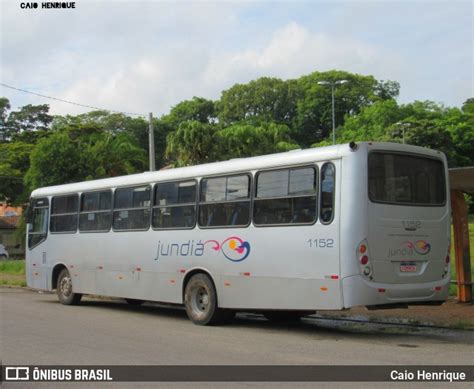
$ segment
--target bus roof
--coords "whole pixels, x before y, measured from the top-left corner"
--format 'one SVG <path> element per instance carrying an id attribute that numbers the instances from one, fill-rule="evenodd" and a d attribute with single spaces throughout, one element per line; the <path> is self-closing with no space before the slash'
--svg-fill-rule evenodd
<path id="1" fill-rule="evenodd" d="M 179 168 L 168 169 L 95 180 L 74 183 L 40 188 L 33 191 L 31 197 L 37 197 L 97 190 L 110 188 L 131 186 L 163 181 L 170 181 L 198 177 L 234 173 L 304 164 L 320 161 L 326 161 L 340 158 L 352 152 L 348 144 L 337 145 L 291 151 L 254 157 L 232 159 L 227 161 L 217 162 Z M 394 151 L 407 152 L 430 155 L 436 157 L 445 156 L 440 152 L 416 146 L 394 143 L 370 142 L 357 143 L 358 149 L 381 149 Z"/>

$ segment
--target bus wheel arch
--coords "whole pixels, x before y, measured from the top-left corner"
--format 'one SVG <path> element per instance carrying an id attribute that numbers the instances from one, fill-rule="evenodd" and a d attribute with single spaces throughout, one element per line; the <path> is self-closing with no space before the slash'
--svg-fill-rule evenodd
<path id="1" fill-rule="evenodd" d="M 232 320 L 236 312 L 232 310 L 219 308 L 217 291 L 215 282 L 209 272 L 200 268 L 191 271 L 186 275 L 183 281 L 183 301 L 188 317 L 194 324 L 201 325 L 208 325 L 221 324 Z"/>
<path id="2" fill-rule="evenodd" d="M 186 273 L 182 283 L 182 303 L 184 303 L 185 293 L 185 291 L 187 284 L 192 277 L 197 274 L 201 273 L 206 275 L 209 277 L 213 284 L 214 288 L 216 288 L 216 285 L 212 276 L 208 270 L 204 268 L 195 268 Z"/>
<path id="3" fill-rule="evenodd" d="M 54 266 L 51 278 L 51 282 L 52 288 L 50 289 L 57 289 L 57 283 L 59 275 L 63 269 L 67 269 L 67 268 L 63 263 L 59 263 Z"/>

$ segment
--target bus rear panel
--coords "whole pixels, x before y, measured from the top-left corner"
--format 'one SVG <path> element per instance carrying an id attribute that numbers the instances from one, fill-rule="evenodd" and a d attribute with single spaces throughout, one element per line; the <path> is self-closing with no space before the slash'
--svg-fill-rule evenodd
<path id="1" fill-rule="evenodd" d="M 448 297 L 449 277 L 450 208 L 446 180 L 447 175 L 446 162 L 443 155 L 409 153 L 396 150 L 386 150 L 374 148 L 367 151 L 367 187 L 366 208 L 367 216 L 362 229 L 368 233 L 353 248 L 353 259 L 357 264 L 359 275 L 344 280 L 344 306 L 349 307 L 358 305 L 377 306 L 396 304 L 435 304 L 444 301 Z"/>

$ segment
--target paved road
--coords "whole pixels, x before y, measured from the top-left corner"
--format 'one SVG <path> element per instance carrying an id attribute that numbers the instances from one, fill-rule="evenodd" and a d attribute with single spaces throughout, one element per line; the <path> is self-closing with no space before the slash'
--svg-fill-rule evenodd
<path id="1" fill-rule="evenodd" d="M 473 358 L 474 332 L 465 331 L 453 332 L 421 330 L 393 327 L 388 328 L 347 325 L 310 319 L 295 325 L 275 325 L 256 315 L 239 315 L 233 324 L 219 327 L 204 327 L 193 325 L 182 311 L 150 305 L 132 307 L 121 302 L 86 298 L 81 305 L 72 307 L 59 304 L 55 295 L 17 289 L 0 288 L 1 320 L 0 358 L 4 364 L 224 364 L 443 364 L 464 364 Z"/>

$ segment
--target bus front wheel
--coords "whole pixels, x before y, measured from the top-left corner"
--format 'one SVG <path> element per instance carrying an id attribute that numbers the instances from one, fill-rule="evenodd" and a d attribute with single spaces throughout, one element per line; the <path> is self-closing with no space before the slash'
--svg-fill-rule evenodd
<path id="1" fill-rule="evenodd" d="M 193 276 L 191 278 L 186 285 L 184 296 L 184 303 L 187 315 L 194 324 L 201 325 L 210 325 L 223 323 L 231 320 L 235 315 L 234 311 L 218 308 L 217 295 L 215 288 L 212 281 L 207 275 L 201 273 Z"/>
<path id="2" fill-rule="evenodd" d="M 82 297 L 82 294 L 76 293 L 73 292 L 73 288 L 71 275 L 67 269 L 63 269 L 59 274 L 57 281 L 57 292 L 58 298 L 61 303 L 65 305 L 78 305 Z"/>

